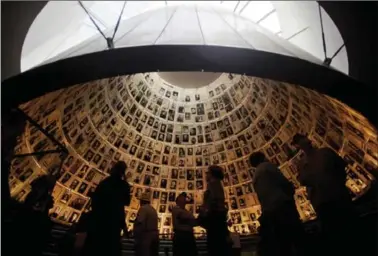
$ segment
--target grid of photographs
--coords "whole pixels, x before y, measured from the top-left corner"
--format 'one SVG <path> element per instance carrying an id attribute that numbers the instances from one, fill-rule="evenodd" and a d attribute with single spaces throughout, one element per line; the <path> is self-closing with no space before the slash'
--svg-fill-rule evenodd
<path id="1" fill-rule="evenodd" d="M 202 202 L 203 193 L 206 189 L 205 175 L 209 165 L 221 165 L 225 171 L 224 182 L 226 203 L 233 225 L 232 230 L 245 234 L 256 233 L 261 212 L 258 199 L 253 187 L 253 169 L 249 166 L 248 157 L 253 151 L 262 150 L 270 160 L 280 166 L 281 171 L 297 187 L 296 198 L 297 208 L 303 221 L 315 218 L 316 214 L 308 200 L 306 192 L 297 180 L 297 164 L 302 156 L 291 145 L 292 136 L 298 132 L 307 133 L 315 145 L 331 147 L 348 162 L 348 180 L 346 184 L 354 198 L 358 198 L 368 190 L 378 166 L 378 153 L 377 132 L 364 117 L 339 101 L 303 87 L 270 80 L 233 74 L 222 74 L 214 83 L 198 88 L 186 88 L 165 83 L 156 72 L 109 78 L 73 86 L 33 100 L 21 106 L 27 113 L 66 146 L 70 154 L 64 161 L 63 168 L 58 168 L 62 157 L 57 154 L 13 160 L 10 179 L 11 195 L 22 202 L 30 190 L 30 182 L 43 173 L 51 173 L 59 179 L 54 190 L 55 205 L 51 212 L 52 217 L 65 223 L 75 223 L 85 209 L 90 209 L 90 200 L 88 196 L 108 174 L 111 167 L 117 160 L 125 161 L 128 166 L 126 177 L 133 188 L 131 205 L 125 208 L 127 224 L 131 229 L 139 206 L 138 197 L 147 189 L 153 195 L 152 203 L 159 215 L 160 233 L 167 234 L 172 231 L 171 209 L 179 192 L 186 191 L 190 199 L 188 209 L 196 215 Z M 51 149 L 55 146 L 36 128 L 28 124 L 24 134 L 19 137 L 15 152 L 24 153 Z M 205 230 L 197 229 L 199 235 Z"/>

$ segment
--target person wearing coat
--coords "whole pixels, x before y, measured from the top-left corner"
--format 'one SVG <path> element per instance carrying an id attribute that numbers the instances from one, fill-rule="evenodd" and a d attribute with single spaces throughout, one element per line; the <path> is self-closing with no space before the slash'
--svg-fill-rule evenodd
<path id="1" fill-rule="evenodd" d="M 295 190 L 293 184 L 285 177 L 277 166 L 269 161 L 262 152 L 254 152 L 249 159 L 251 166 L 255 168 L 254 174 L 253 185 L 261 205 L 262 214 L 259 220 L 261 226 L 259 234 L 260 236 L 260 242 L 259 246 L 261 255 L 293 255 L 295 249 L 296 255 L 310 255 L 305 249 L 306 243 L 304 239 L 305 233 L 301 223 L 299 214 L 297 210 L 294 198 Z"/>
<path id="2" fill-rule="evenodd" d="M 197 219 L 199 225 L 206 229 L 207 237 L 207 244 L 208 252 L 210 256 L 224 255 L 224 252 L 229 252 L 232 245 L 227 225 L 227 210 L 225 206 L 225 198 L 223 186 L 221 182 L 224 178 L 223 169 L 219 166 L 214 165 L 209 167 L 206 179 L 207 179 L 207 189 L 204 194 L 204 203 L 201 208 L 199 216 Z"/>
<path id="3" fill-rule="evenodd" d="M 196 220 L 192 213 L 185 209 L 187 197 L 185 191 L 176 198 L 176 206 L 173 207 L 172 212 L 173 227 L 174 231 L 173 244 L 173 256 L 197 256 L 197 251 L 195 237 L 193 231 L 193 227 L 197 225 Z"/>
<path id="4" fill-rule="evenodd" d="M 93 255 L 100 255 L 119 256 L 121 253 L 121 231 L 125 226 L 125 214 L 124 207 L 130 204 L 130 186 L 125 179 L 125 172 L 127 167 L 125 162 L 119 161 L 112 167 L 110 176 L 103 180 L 98 186 L 95 191 L 91 196 L 92 200 L 92 211 L 88 223 L 87 236 L 84 247 L 84 255 L 92 256 Z"/>
<path id="5" fill-rule="evenodd" d="M 150 193 L 143 193 L 140 198 L 140 207 L 137 213 L 137 216 L 134 223 L 134 228 L 133 230 L 135 246 L 135 251 L 137 256 L 158 256 L 159 242 L 158 217 L 156 210 L 150 205 L 151 197 Z"/>

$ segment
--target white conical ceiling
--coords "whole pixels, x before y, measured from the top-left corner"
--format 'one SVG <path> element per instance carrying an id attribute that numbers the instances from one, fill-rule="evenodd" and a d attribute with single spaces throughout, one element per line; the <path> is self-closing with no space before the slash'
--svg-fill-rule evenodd
<path id="1" fill-rule="evenodd" d="M 318 10 L 316 2 L 286 2 L 252 1 L 196 1 L 196 6 L 190 1 L 128 1 L 123 14 L 121 24 L 115 38 L 115 47 L 128 47 L 144 45 L 178 44 L 215 45 L 247 48 L 281 54 L 299 58 L 319 64 L 324 60 L 323 48 Z M 61 59 L 104 50 L 108 48 L 105 39 L 101 36 L 84 11 L 77 2 L 58 2 L 50 1 L 37 17 L 30 29 L 25 40 L 22 53 L 21 68 L 24 71 L 43 63 L 48 63 Z M 106 36 L 111 36 L 124 2 L 109 2 L 85 1 L 84 4 Z M 338 30 L 326 12 L 322 9 L 325 32 L 325 39 L 329 58 L 343 44 L 343 40 Z M 345 47 L 332 62 L 332 66 L 348 74 L 348 61 Z"/>

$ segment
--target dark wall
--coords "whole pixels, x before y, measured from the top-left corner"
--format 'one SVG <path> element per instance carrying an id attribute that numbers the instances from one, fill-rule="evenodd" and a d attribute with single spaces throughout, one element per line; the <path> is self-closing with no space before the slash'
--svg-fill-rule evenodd
<path id="1" fill-rule="evenodd" d="M 351 76 L 373 88 L 375 93 L 374 94 L 377 103 L 378 95 L 378 2 L 376 1 L 369 2 L 365 1 L 352 1 L 348 2 L 340 1 L 335 2 L 319 1 L 320 5 L 324 8 L 333 20 L 338 28 L 342 36 L 346 43 L 349 63 L 350 76 Z M 371 108 L 378 108 L 376 103 L 376 105 L 371 106 Z M 360 101 L 364 101 L 363 97 Z M 378 118 L 376 115 L 376 121 Z"/>
<path id="2" fill-rule="evenodd" d="M 47 1 L 2 1 L 1 4 L 1 75 L 1 82 L 7 78 L 20 73 L 20 63 L 22 48 L 25 38 L 30 27 L 35 18 L 45 5 L 46 5 Z"/>
<path id="3" fill-rule="evenodd" d="M 365 83 L 378 88 L 378 2 L 373 1 L 369 2 L 364 1 L 336 2 L 321 1 L 320 3 L 334 21 L 346 43 L 349 62 L 350 75 L 355 78 Z"/>

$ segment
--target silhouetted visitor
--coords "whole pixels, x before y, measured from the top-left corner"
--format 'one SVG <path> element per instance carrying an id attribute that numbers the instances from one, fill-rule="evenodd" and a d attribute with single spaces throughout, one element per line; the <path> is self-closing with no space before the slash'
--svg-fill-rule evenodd
<path id="1" fill-rule="evenodd" d="M 55 178 L 49 175 L 44 175 L 35 179 L 31 184 L 31 192 L 27 196 L 24 202 L 24 205 L 29 208 L 42 213 L 48 216 L 49 209 L 53 208 L 54 201 L 52 195 L 53 190 L 56 182 Z"/>
<path id="2" fill-rule="evenodd" d="M 232 246 L 230 255 L 235 256 L 240 256 L 241 254 L 241 249 L 240 236 L 238 232 L 235 232 L 231 231 L 230 233 L 230 237 L 232 241 Z M 231 228 L 232 228 L 232 220 L 229 220 L 228 223 L 228 227 Z"/>
<path id="3" fill-rule="evenodd" d="M 44 175 L 35 179 L 31 184 L 31 192 L 27 196 L 24 202 L 25 209 L 22 215 L 22 219 L 24 236 L 28 238 L 25 244 L 22 245 L 29 255 L 41 255 L 43 250 L 47 243 L 50 236 L 52 225 L 49 215 L 49 210 L 53 207 L 54 203 L 52 193 L 56 182 L 55 178 L 49 175 Z"/>
<path id="4" fill-rule="evenodd" d="M 176 206 L 173 207 L 172 212 L 173 228 L 174 232 L 173 243 L 173 256 L 197 256 L 197 251 L 195 237 L 193 231 L 193 227 L 196 226 L 196 220 L 192 213 L 185 209 L 185 206 L 187 202 L 187 197 L 185 191 L 176 198 Z"/>
<path id="5" fill-rule="evenodd" d="M 2 214 L 2 218 L 7 218 L 10 213 L 12 199 L 10 195 L 9 178 L 11 163 L 15 154 L 15 150 L 14 150 L 17 145 L 17 137 L 21 135 L 25 128 L 26 120 L 20 112 L 16 110 L 7 111 L 3 110 L 1 118 L 1 182 L 1 194 Z M 8 226 L 4 226 L 5 230 L 4 231 L 6 234 Z"/>
<path id="6" fill-rule="evenodd" d="M 75 234 L 74 251 L 73 255 L 81 255 L 81 253 L 83 249 L 87 235 L 88 227 L 89 223 L 88 223 L 90 218 L 91 212 L 87 211 L 86 211 L 81 214 L 81 215 L 79 220 L 75 226 L 74 228 Z"/>
<path id="7" fill-rule="evenodd" d="M 140 207 L 138 211 L 137 216 L 134 223 L 134 230 L 133 228 L 135 246 L 136 256 L 157 256 L 159 253 L 159 241 L 158 220 L 158 216 L 156 211 L 150 204 L 151 197 L 150 193 L 142 193 L 140 200 Z"/>
<path id="8" fill-rule="evenodd" d="M 121 251 L 121 231 L 125 226 L 125 214 L 124 207 L 130 204 L 130 187 L 125 178 L 125 172 L 127 167 L 125 162 L 120 161 L 113 166 L 110 172 L 110 176 L 103 180 L 98 186 L 92 196 L 92 203 L 91 201 L 92 210 L 88 225 L 87 236 L 84 248 L 84 254 L 89 256 L 96 255 L 120 255 Z"/>
<path id="9" fill-rule="evenodd" d="M 224 178 L 223 169 L 219 166 L 209 166 L 207 174 L 207 189 L 204 194 L 204 203 L 201 209 L 198 220 L 201 226 L 205 228 L 207 232 L 207 242 L 208 252 L 210 256 L 224 255 L 225 252 L 229 252 L 231 244 L 229 238 L 229 232 L 227 226 L 227 210 L 225 206 L 225 199 L 223 186 L 221 182 Z"/>
<path id="10" fill-rule="evenodd" d="M 298 212 L 296 208 L 294 197 L 295 191 L 294 186 L 289 182 L 276 165 L 270 162 L 266 158 L 262 152 L 256 152 L 250 155 L 249 159 L 251 166 L 256 168 L 253 180 L 253 185 L 261 205 L 262 215 L 259 220 L 261 225 L 260 231 L 261 243 L 261 254 L 266 255 L 294 255 L 293 248 L 300 254 L 305 253 L 303 248 L 304 244 L 304 233 Z"/>
<path id="11" fill-rule="evenodd" d="M 349 255 L 353 254 L 353 249 L 349 248 L 348 244 L 356 244 L 351 235 L 355 232 L 357 217 L 353 206 L 351 197 L 346 186 L 346 171 L 347 163 L 335 152 L 329 148 L 315 148 L 307 137 L 301 134 L 296 134 L 293 138 L 292 144 L 298 149 L 304 150 L 305 155 L 301 160 L 298 166 L 298 179 L 302 186 L 306 186 L 307 191 L 310 201 L 314 207 L 322 228 L 322 232 L 325 243 L 324 246 L 331 255 Z"/>

